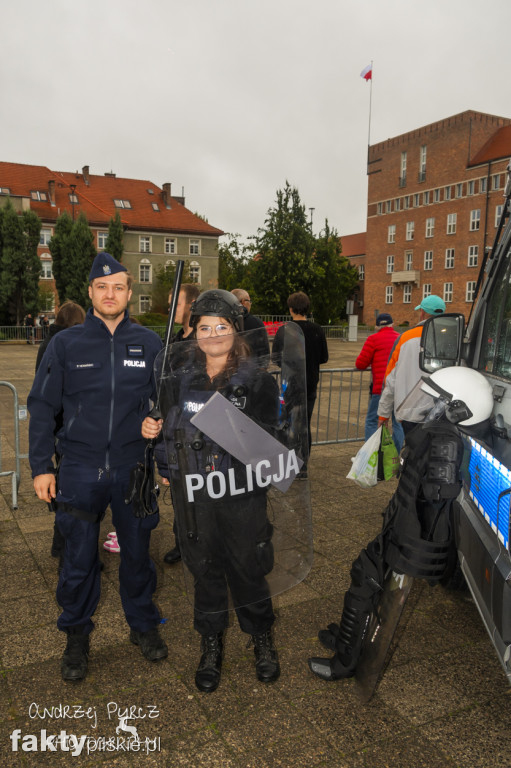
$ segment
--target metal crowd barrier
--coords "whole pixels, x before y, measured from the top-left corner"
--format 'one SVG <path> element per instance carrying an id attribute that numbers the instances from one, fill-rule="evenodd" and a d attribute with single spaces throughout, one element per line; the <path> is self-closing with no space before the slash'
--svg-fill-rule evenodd
<path id="1" fill-rule="evenodd" d="M 6 387 L 12 391 L 13 395 L 14 438 L 15 460 L 15 470 L 2 471 L 2 446 L 1 444 L 2 434 L 0 430 L 0 477 L 6 477 L 10 476 L 12 481 L 12 505 L 14 509 L 18 509 L 18 492 L 20 481 L 20 459 L 28 456 L 20 454 L 19 421 L 19 411 L 18 396 L 16 388 L 10 382 L 0 381 L 0 386 Z"/>
<path id="2" fill-rule="evenodd" d="M 369 398 L 369 387 L 371 379 L 371 371 L 361 371 L 355 368 L 321 368 L 318 386 L 317 398 L 313 413 L 311 425 L 312 443 L 318 445 L 359 441 L 364 441 L 364 430 Z"/>

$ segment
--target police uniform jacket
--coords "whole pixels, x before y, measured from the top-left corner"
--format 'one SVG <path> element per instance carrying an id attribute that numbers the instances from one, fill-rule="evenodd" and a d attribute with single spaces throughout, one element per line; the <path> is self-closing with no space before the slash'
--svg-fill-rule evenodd
<path id="1" fill-rule="evenodd" d="M 29 456 L 33 477 L 53 471 L 55 416 L 63 410 L 63 424 L 57 433 L 60 455 L 87 465 L 108 469 L 135 463 L 144 456 L 145 441 L 141 435 L 141 423 L 150 410 L 150 400 L 155 397 L 154 361 L 162 345 L 158 336 L 150 330 L 131 322 L 127 313 L 112 335 L 104 323 L 89 309 L 84 323 L 58 333 L 51 341 L 34 381 L 28 400 L 30 416 L 30 441 Z"/>

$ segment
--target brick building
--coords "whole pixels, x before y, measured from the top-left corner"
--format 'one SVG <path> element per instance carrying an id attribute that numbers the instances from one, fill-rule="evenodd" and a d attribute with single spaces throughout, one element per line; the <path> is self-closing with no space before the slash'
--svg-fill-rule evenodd
<path id="1" fill-rule="evenodd" d="M 0 205 L 8 196 L 18 211 L 32 209 L 42 221 L 39 251 L 41 262 L 41 285 L 53 286 L 52 262 L 48 244 L 53 234 L 57 218 L 66 210 L 74 219 L 83 211 L 94 234 L 96 250 L 105 250 L 109 222 L 118 210 L 124 229 L 123 239 L 124 249 L 122 261 L 135 278 L 130 309 L 134 315 L 150 310 L 154 271 L 159 266 L 173 265 L 178 258 L 189 261 L 191 275 L 204 289 L 218 285 L 218 239 L 223 233 L 186 208 L 184 197 L 171 195 L 171 183 L 164 183 L 161 188 L 149 181 L 117 177 L 113 172 L 100 175 L 91 174 L 88 165 L 77 173 L 53 171 L 46 167 L 4 162 L 0 162 Z M 44 311 L 53 309 L 48 305 Z"/>
<path id="2" fill-rule="evenodd" d="M 351 266 L 357 267 L 359 275 L 359 284 L 353 293 L 350 298 L 354 303 L 353 314 L 358 315 L 358 323 L 364 323 L 364 293 L 365 271 L 366 239 L 366 232 L 345 235 L 340 238 L 341 241 L 342 255 L 349 259 Z"/>
<path id="3" fill-rule="evenodd" d="M 502 207 L 507 165 L 511 154 L 511 119 L 471 111 L 467 111 L 371 146 L 369 150 L 368 181 L 368 206 L 364 293 L 364 319 L 370 325 L 378 312 L 389 311 L 397 324 L 416 323 L 417 317 L 414 308 L 424 296 L 434 292 L 446 301 L 448 311 L 469 313 L 484 252 L 492 245 Z"/>

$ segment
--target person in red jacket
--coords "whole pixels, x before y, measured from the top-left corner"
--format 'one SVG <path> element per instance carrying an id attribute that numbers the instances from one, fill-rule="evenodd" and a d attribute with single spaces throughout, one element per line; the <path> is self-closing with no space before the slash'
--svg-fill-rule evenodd
<path id="1" fill-rule="evenodd" d="M 388 361 L 393 348 L 399 335 L 393 328 L 393 320 L 390 314 L 382 313 L 377 316 L 376 321 L 377 332 L 369 336 L 355 362 L 357 369 L 365 370 L 371 366 L 372 376 L 372 383 L 370 389 L 370 400 L 365 425 L 365 441 L 378 429 L 378 406 L 383 386 L 383 382 Z M 404 439 L 403 429 L 393 415 L 392 424 L 392 436 L 398 452 L 400 452 Z"/>

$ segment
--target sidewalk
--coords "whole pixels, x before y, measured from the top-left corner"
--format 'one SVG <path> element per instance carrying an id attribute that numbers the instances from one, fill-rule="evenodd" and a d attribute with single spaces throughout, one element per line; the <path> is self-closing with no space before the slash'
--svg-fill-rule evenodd
<path id="1" fill-rule="evenodd" d="M 198 693 L 193 681 L 199 654 L 199 639 L 192 626 L 192 609 L 184 593 L 180 566 L 165 567 L 161 559 L 172 544 L 172 514 L 167 498 L 162 502 L 162 521 L 152 539 L 151 551 L 158 570 L 157 601 L 166 620 L 161 630 L 169 646 L 169 658 L 159 664 L 148 664 L 129 640 L 118 593 L 118 556 L 103 552 L 102 596 L 91 641 L 89 676 L 79 685 L 62 682 L 59 663 L 65 639 L 54 627 L 59 611 L 55 598 L 57 563 L 50 555 L 53 517 L 33 493 L 27 460 L 23 461 L 18 510 L 11 510 L 10 480 L 0 478 L 0 539 L 2 586 L 0 593 L 0 766 L 134 766 L 176 768 L 301 768 L 317 766 L 344 768 L 508 768 L 511 764 L 511 692 L 473 602 L 457 594 L 416 582 L 406 612 L 407 626 L 376 695 L 368 705 L 361 705 L 354 680 L 326 684 L 312 675 L 306 663 L 309 655 L 327 655 L 316 639 L 318 629 L 339 618 L 352 560 L 381 527 L 381 513 L 396 485 L 392 481 L 365 492 L 345 478 L 357 444 L 313 448 L 310 467 L 314 529 L 314 565 L 305 582 L 274 600 L 278 616 L 275 633 L 283 671 L 277 683 L 264 687 L 254 676 L 253 652 L 235 622 L 227 633 L 223 676 L 219 689 L 211 695 Z M 125 732 L 115 735 L 120 713 L 127 708 L 139 717 L 135 723 L 140 739 L 159 739 L 157 752 L 98 751 L 78 757 L 60 749 L 41 751 L 41 731 L 109 739 L 129 736 Z M 0 377 L 16 386 L 23 406 L 32 380 L 37 347 L 0 345 Z M 9 391 L 0 387 L 2 470 L 12 466 L 11 403 Z M 67 705 L 76 718 L 61 719 L 43 709 Z M 102 526 L 102 541 L 112 526 L 108 514 Z M 22 452 L 26 452 L 26 424 L 22 423 Z M 353 350 L 345 343 L 347 358 L 353 359 Z M 10 735 L 19 728 L 18 741 Z"/>

